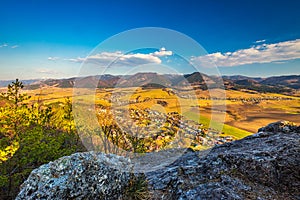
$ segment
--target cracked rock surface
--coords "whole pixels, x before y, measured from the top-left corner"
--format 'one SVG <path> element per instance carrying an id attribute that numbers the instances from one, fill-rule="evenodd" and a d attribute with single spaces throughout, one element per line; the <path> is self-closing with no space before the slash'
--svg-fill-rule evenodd
<path id="1" fill-rule="evenodd" d="M 207 153 L 189 151 L 167 168 L 151 173 L 147 174 L 150 187 L 155 191 L 153 199 L 239 199 L 300 199 L 300 128 L 289 122 L 277 122 L 260 129 L 258 133 L 240 140 L 214 147 Z"/>
<path id="2" fill-rule="evenodd" d="M 76 153 L 70 156 L 63 157 L 53 162 L 43 165 L 37 169 L 33 170 L 27 180 L 22 184 L 20 192 L 16 199 L 33 199 L 31 200 L 40 199 L 87 199 L 116 199 L 120 197 L 130 178 L 130 174 L 128 172 L 131 170 L 132 166 L 129 160 L 115 155 L 91 152 L 87 152 L 83 153 Z"/>
<path id="3" fill-rule="evenodd" d="M 177 199 L 185 200 L 206 199 L 247 199 L 264 200 L 283 199 L 287 200 L 300 199 L 300 128 L 289 122 L 282 121 L 274 123 L 262 128 L 255 134 L 240 140 L 220 145 L 206 151 L 195 152 L 188 149 L 182 156 L 170 165 L 161 169 L 143 174 L 146 178 L 151 199 L 164 199 L 168 200 Z M 133 168 L 130 160 L 114 155 L 106 155 L 102 153 L 88 152 L 86 153 L 77 153 L 70 156 L 64 157 L 35 169 L 23 184 L 17 199 L 121 199 L 130 178 L 129 171 Z"/>

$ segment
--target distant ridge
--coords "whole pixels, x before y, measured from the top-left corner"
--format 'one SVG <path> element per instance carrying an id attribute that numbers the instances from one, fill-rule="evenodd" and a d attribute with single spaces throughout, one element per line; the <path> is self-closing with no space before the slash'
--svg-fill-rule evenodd
<path id="1" fill-rule="evenodd" d="M 37 82 L 41 81 L 41 79 L 29 79 L 27 80 L 22 80 L 23 84 L 25 85 L 29 85 L 34 83 Z M 6 87 L 8 84 L 13 83 L 11 82 L 16 80 L 0 80 L 0 87 Z"/>
<path id="2" fill-rule="evenodd" d="M 240 75 L 228 76 L 222 76 L 223 81 L 219 77 L 211 76 L 197 72 L 183 75 L 165 74 L 164 75 L 148 72 L 150 73 L 139 73 L 132 75 L 112 75 L 108 74 L 102 75 L 88 76 L 79 78 L 81 83 L 81 87 L 95 87 L 95 83 L 98 82 L 97 87 L 102 88 L 111 88 L 116 86 L 121 87 L 137 87 L 154 83 L 158 86 L 159 83 L 165 87 L 193 85 L 192 86 L 199 86 L 202 89 L 207 89 L 207 84 L 209 84 L 211 88 L 216 87 L 220 87 L 220 83 L 224 82 L 225 89 L 239 90 L 244 89 L 254 90 L 260 92 L 290 93 L 292 91 L 300 89 L 300 75 L 295 75 L 275 76 L 266 78 L 250 77 Z M 64 79 L 48 79 L 44 80 L 40 79 L 22 80 L 27 89 L 36 89 L 42 87 L 49 86 L 63 88 L 67 88 L 74 87 L 75 81 L 78 78 L 68 78 Z M 4 87 L 13 81 L 0 81 L 0 86 Z"/>
<path id="3" fill-rule="evenodd" d="M 264 80 L 264 78 L 256 77 L 251 77 L 240 75 L 234 75 L 232 76 L 222 76 L 223 79 L 228 79 L 234 81 L 243 80 L 247 80 L 245 79 L 250 80 L 254 80 L 259 82 L 263 80 Z"/>
<path id="4" fill-rule="evenodd" d="M 289 87 L 295 89 L 299 89 L 300 87 L 300 75 L 290 75 L 288 76 L 278 76 L 270 77 L 265 79 L 260 82 L 261 84 L 272 85 L 277 85 Z"/>

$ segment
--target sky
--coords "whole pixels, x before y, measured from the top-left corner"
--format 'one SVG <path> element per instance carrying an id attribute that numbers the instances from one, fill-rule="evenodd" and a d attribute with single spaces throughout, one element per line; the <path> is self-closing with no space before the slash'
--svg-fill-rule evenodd
<path id="1" fill-rule="evenodd" d="M 0 27 L 0 80 L 54 78 L 66 78 L 80 75 L 84 65 L 92 65 L 97 66 L 89 73 L 108 72 L 114 74 L 123 74 L 141 65 L 167 65 L 179 73 L 190 73 L 194 70 L 187 65 L 200 66 L 216 66 L 221 75 L 242 75 L 260 77 L 300 74 L 300 1 L 292 0 L 279 1 L 275 0 L 215 0 L 209 1 L 193 0 L 154 0 L 150 1 L 124 0 L 111 1 L 107 0 L 19 0 L 0 0 Z M 166 46 L 161 46 L 151 50 L 144 49 L 128 52 L 131 40 L 106 46 L 102 49 L 101 43 L 111 37 L 124 31 L 145 27 L 158 27 L 173 30 L 190 37 L 203 47 L 206 53 L 186 50 L 185 61 L 182 60 L 175 50 Z M 116 59 L 120 60 L 107 71 L 100 70 Z M 183 41 L 178 40 L 179 47 L 186 48 Z M 159 39 L 153 36 L 152 40 Z"/>

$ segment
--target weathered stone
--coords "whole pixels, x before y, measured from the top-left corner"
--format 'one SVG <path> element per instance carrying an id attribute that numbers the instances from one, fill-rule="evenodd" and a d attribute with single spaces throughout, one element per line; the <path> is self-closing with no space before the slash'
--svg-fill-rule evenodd
<path id="1" fill-rule="evenodd" d="M 300 128 L 288 122 L 277 122 L 260 129 L 258 133 L 240 140 L 220 145 L 206 151 L 195 152 L 189 149 L 172 164 L 158 170 L 147 172 L 145 175 L 152 199 L 179 199 L 183 200 L 196 199 L 257 199 L 261 200 L 286 199 L 300 199 Z M 129 171 L 131 167 L 129 161 L 121 157 L 90 152 L 92 153 L 80 153 L 54 161 L 33 171 L 28 179 L 23 185 L 17 199 L 122 199 L 123 194 L 130 177 Z"/>
<path id="2" fill-rule="evenodd" d="M 208 152 L 196 152 L 188 151 L 179 159 L 170 166 L 155 172 L 148 173 L 147 178 L 149 182 L 149 187 L 156 192 L 152 199 L 256 199 L 300 199 L 300 128 L 288 122 L 277 122 L 260 129 L 260 133 L 245 138 L 241 140 L 214 147 Z M 272 130 L 274 132 L 263 132 Z M 285 127 L 289 128 L 288 132 Z"/>
<path id="3" fill-rule="evenodd" d="M 67 199 L 116 199 L 120 198 L 130 178 L 130 171 L 132 166 L 129 160 L 115 155 L 106 155 L 102 153 L 87 152 L 85 153 L 77 153 L 70 156 L 63 157 L 53 162 L 43 165 L 37 169 L 33 170 L 28 179 L 22 184 L 20 192 L 16 199 L 24 199 L 28 200 L 43 199 L 56 200 Z"/>
<path id="4" fill-rule="evenodd" d="M 295 132 L 300 132 L 300 127 L 295 125 L 293 122 L 285 121 L 277 121 L 279 122 L 272 123 L 266 126 L 259 129 L 258 132 L 280 132 L 284 133 Z"/>

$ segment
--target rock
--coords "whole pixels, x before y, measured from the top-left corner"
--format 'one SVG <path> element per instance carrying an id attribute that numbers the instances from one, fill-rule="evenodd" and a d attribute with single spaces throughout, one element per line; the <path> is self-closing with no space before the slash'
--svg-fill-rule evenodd
<path id="1" fill-rule="evenodd" d="M 284 133 L 295 132 L 300 132 L 300 127 L 296 126 L 294 123 L 287 121 L 277 121 L 279 122 L 272 123 L 265 127 L 259 129 L 258 132 L 280 132 Z"/>
<path id="2" fill-rule="evenodd" d="M 235 200 L 244 199 L 255 199 L 264 200 L 283 199 L 287 200 L 300 199 L 300 128 L 289 122 L 277 122 L 260 129 L 258 133 L 236 141 L 217 146 L 209 150 L 195 152 L 189 149 L 173 163 L 163 168 L 143 174 L 147 181 L 149 193 L 152 199 L 178 199 L 182 200 L 197 199 L 231 199 Z M 129 169 L 130 162 L 124 158 L 111 155 L 91 153 L 76 154 L 63 158 L 43 166 L 33 171 L 28 179 L 23 185 L 17 199 L 110 199 L 127 199 L 122 197 L 130 175 L 120 169 Z"/>
<path id="3" fill-rule="evenodd" d="M 20 192 L 16 199 L 18 200 L 24 199 L 28 200 L 43 199 L 56 200 L 67 199 L 117 199 L 122 196 L 122 194 L 130 178 L 130 174 L 128 172 L 131 170 L 132 166 L 129 160 L 115 155 L 110 154 L 106 155 L 102 153 L 87 152 L 85 153 L 77 153 L 70 156 L 63 157 L 53 162 L 43 165 L 37 169 L 33 170 L 28 179 L 22 184 Z"/>
<path id="4" fill-rule="evenodd" d="M 179 159 L 170 166 L 161 170 L 147 174 L 150 188 L 155 191 L 156 196 L 152 199 L 256 199 L 300 199 L 300 128 L 288 122 L 277 122 L 260 129 L 260 133 L 245 138 L 241 140 L 214 147 L 208 152 L 196 152 L 188 151 Z M 165 198 L 158 198 L 163 195 Z"/>

